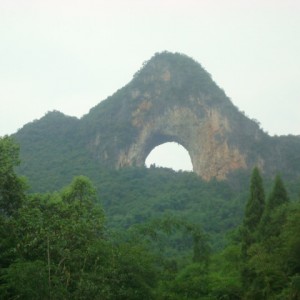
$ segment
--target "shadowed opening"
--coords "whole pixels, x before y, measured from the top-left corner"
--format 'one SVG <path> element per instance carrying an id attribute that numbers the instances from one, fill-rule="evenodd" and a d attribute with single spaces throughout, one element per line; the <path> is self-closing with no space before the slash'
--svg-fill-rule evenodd
<path id="1" fill-rule="evenodd" d="M 182 170 L 185 171 L 193 171 L 193 168 L 190 156 L 187 150 L 181 145 L 177 143 L 173 142 L 168 142 L 158 146 L 153 149 L 147 157 L 145 163 L 148 168 L 152 165 L 154 165 L 157 167 L 161 167 L 170 168 L 176 171 Z"/>

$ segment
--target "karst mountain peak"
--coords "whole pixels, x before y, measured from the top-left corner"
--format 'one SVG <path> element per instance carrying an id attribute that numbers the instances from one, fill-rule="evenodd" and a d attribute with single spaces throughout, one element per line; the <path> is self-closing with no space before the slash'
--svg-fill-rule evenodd
<path id="1" fill-rule="evenodd" d="M 69 173 L 74 175 L 78 172 L 88 175 L 90 171 L 95 175 L 100 168 L 116 169 L 131 166 L 144 167 L 147 156 L 156 146 L 168 142 L 176 142 L 184 147 L 189 153 L 193 167 L 193 171 L 205 180 L 217 179 L 222 181 L 238 170 L 249 170 L 258 165 L 264 173 L 272 175 L 279 171 L 286 176 L 300 175 L 300 163 L 300 138 L 292 136 L 284 137 L 270 137 L 260 129 L 259 125 L 245 116 L 231 101 L 224 92 L 212 79 L 209 73 L 195 60 L 183 54 L 166 52 L 156 54 L 146 62 L 142 66 L 134 75 L 131 81 L 112 95 L 91 109 L 89 113 L 80 119 L 65 116 L 44 118 L 26 125 L 14 135 L 21 145 L 21 157 L 23 164 L 19 171 L 28 176 L 34 176 L 34 169 L 39 167 L 42 159 L 44 173 L 55 164 L 62 174 Z"/>

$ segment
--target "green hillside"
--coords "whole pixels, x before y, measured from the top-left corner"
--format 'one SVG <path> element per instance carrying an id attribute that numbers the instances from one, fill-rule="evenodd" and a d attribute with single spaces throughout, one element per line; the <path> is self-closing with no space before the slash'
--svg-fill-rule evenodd
<path id="1" fill-rule="evenodd" d="M 138 224 L 147 222 L 154 218 L 160 218 L 170 215 L 178 218 L 182 218 L 190 222 L 201 225 L 212 237 L 212 248 L 219 249 L 224 246 L 226 233 L 233 229 L 241 222 L 244 206 L 247 196 L 244 190 L 234 191 L 232 187 L 226 182 L 218 182 L 216 181 L 206 182 L 202 180 L 196 175 L 190 172 L 176 172 L 170 169 L 156 168 L 152 168 L 148 169 L 144 168 L 127 168 L 109 173 L 95 183 L 98 188 L 100 198 L 108 218 L 108 224 L 114 228 L 127 228 L 134 224 Z"/>
<path id="2" fill-rule="evenodd" d="M 183 145 L 189 151 L 195 172 L 207 180 L 215 177 L 223 179 L 232 177 L 239 169 L 249 174 L 254 166 L 259 165 L 266 176 L 272 178 L 279 172 L 287 180 L 297 180 L 300 176 L 300 136 L 271 137 L 264 132 L 255 121 L 251 120 L 238 110 L 224 92 L 212 79 L 199 63 L 183 54 L 164 52 L 156 54 L 148 61 L 142 67 L 128 84 L 90 110 L 91 111 L 80 119 L 67 116 L 57 111 L 49 112 L 43 117 L 26 125 L 13 136 L 21 148 L 20 156 L 23 163 L 17 171 L 28 178 L 33 191 L 53 191 L 67 184 L 75 175 L 84 175 L 96 181 L 104 170 L 112 170 L 128 166 L 143 167 L 147 156 L 154 147 L 164 142 L 173 141 Z"/>

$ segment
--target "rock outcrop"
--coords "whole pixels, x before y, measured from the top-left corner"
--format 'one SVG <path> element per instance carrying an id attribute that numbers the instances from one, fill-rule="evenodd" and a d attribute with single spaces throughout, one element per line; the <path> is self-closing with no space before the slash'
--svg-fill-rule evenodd
<path id="1" fill-rule="evenodd" d="M 239 121 L 249 122 L 247 135 L 255 136 L 259 139 L 263 138 L 264 134 L 258 127 L 240 113 L 224 93 L 212 80 L 209 74 L 197 63 L 188 57 L 177 54 L 163 53 L 155 56 L 138 72 L 132 82 L 121 90 L 120 100 L 111 106 L 110 115 L 116 116 L 113 121 L 123 125 L 122 131 L 126 137 L 126 142 L 122 146 L 117 132 L 110 129 L 111 135 L 109 139 L 114 146 L 109 149 L 103 149 L 99 143 L 99 131 L 93 139 L 91 150 L 97 155 L 103 154 L 99 159 L 118 168 L 128 166 L 144 166 L 146 158 L 155 147 L 166 142 L 177 142 L 187 149 L 191 158 L 194 171 L 204 179 L 208 181 L 212 178 L 225 179 L 227 174 L 235 170 L 249 168 L 253 163 L 248 160 L 246 151 L 237 143 L 232 142 L 236 136 L 240 135 Z M 91 113 L 99 112 L 98 119 L 103 121 L 100 112 L 102 104 L 100 103 Z M 113 128 L 110 124 L 106 124 L 108 128 Z M 231 117 L 237 114 L 237 118 Z"/>

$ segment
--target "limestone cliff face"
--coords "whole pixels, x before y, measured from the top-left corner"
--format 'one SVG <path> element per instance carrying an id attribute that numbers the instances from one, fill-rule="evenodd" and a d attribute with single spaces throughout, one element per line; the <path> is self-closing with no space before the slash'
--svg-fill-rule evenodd
<path id="1" fill-rule="evenodd" d="M 173 141 L 178 143 L 185 147 L 190 155 L 194 171 L 207 181 L 214 177 L 218 179 L 225 179 L 228 173 L 237 169 L 247 168 L 247 155 L 236 145 L 229 143 L 230 136 L 235 134 L 236 129 L 226 114 L 228 107 L 235 109 L 225 95 L 212 81 L 209 76 L 201 67 L 185 57 L 179 66 L 181 69 L 178 75 L 178 66 L 174 66 L 172 59 L 169 61 L 158 55 L 154 60 L 149 62 L 145 69 L 140 71 L 139 77 L 130 84 L 126 93 L 130 98 L 123 98 L 127 106 L 132 106 L 132 111 L 125 116 L 130 119 L 130 124 L 135 130 L 136 134 L 125 147 L 120 148 L 115 159 L 115 166 L 118 168 L 132 165 L 143 166 L 148 155 L 155 147 L 163 143 Z M 214 88 L 211 94 L 206 86 L 210 84 Z M 200 88 L 206 80 L 204 89 Z M 225 111 L 221 110 L 225 103 Z"/>
<path id="2" fill-rule="evenodd" d="M 213 81 L 210 76 L 198 63 L 183 55 L 166 53 L 162 53 L 154 56 L 135 76 L 131 82 L 117 93 L 113 99 L 106 100 L 108 107 L 110 101 L 111 107 L 107 114 L 113 116 L 113 122 L 102 126 L 102 131 L 98 130 L 92 138 L 90 149 L 98 159 L 105 165 L 119 168 L 127 166 L 144 166 L 146 158 L 155 147 L 166 142 L 174 141 L 186 148 L 190 155 L 194 171 L 205 180 L 210 180 L 211 178 L 224 179 L 233 171 L 241 169 L 249 169 L 256 165 L 260 166 L 264 171 L 271 172 L 273 167 L 269 157 L 271 148 L 263 146 L 268 136 L 261 130 L 257 124 L 240 113 L 225 94 Z M 98 114 L 98 121 L 104 124 L 107 113 L 104 117 Z M 100 104 L 97 112 L 102 112 Z M 114 130 L 116 124 L 120 125 Z"/>
<path id="3" fill-rule="evenodd" d="M 121 167 L 129 165 L 144 165 L 146 159 L 153 148 L 160 144 L 170 141 L 174 141 L 185 147 L 189 152 L 193 166 L 193 170 L 204 179 L 208 180 L 215 176 L 218 179 L 225 179 L 228 172 L 238 169 L 247 167 L 245 155 L 241 154 L 238 148 L 229 146 L 226 137 L 227 133 L 230 132 L 229 124 L 227 119 L 222 117 L 218 111 L 211 109 L 206 110 L 204 117 L 200 119 L 194 111 L 189 108 L 175 106 L 167 110 L 161 115 L 149 120 L 144 120 L 145 111 L 151 107 L 151 102 L 142 102 L 142 106 L 133 112 L 132 124 L 140 129 L 135 142 L 131 145 L 127 151 L 122 151 L 119 156 L 117 162 L 117 167 Z"/>

